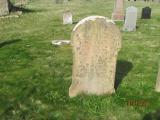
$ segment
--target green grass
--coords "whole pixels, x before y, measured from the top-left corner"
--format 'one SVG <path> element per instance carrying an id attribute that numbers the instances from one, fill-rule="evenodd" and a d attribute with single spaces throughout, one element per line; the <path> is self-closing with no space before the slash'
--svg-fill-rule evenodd
<path id="1" fill-rule="evenodd" d="M 102 96 L 92 96 L 80 95 L 72 99 L 69 98 L 68 94 L 68 90 L 71 83 L 72 67 L 72 50 L 70 46 L 57 47 L 51 46 L 51 40 L 56 39 L 70 39 L 71 32 L 75 24 L 71 25 L 62 25 L 62 12 L 66 9 L 71 9 L 73 13 L 73 17 L 75 22 L 80 20 L 87 16 L 94 15 L 100 15 L 110 17 L 113 9 L 114 1 L 108 0 L 73 0 L 64 5 L 58 4 L 54 4 L 52 0 L 31 0 L 26 7 L 30 12 L 26 12 L 19 18 L 0 19 L 0 98 L 0 119 L 5 120 L 55 120 L 114 120 L 115 116 L 119 120 L 142 120 L 147 114 L 149 119 L 149 112 L 154 118 L 154 114 L 160 107 L 160 94 L 154 92 L 154 90 L 158 68 L 158 58 L 160 54 L 160 4 L 148 2 L 150 3 L 137 2 L 133 4 L 139 8 L 139 18 L 142 7 L 151 6 L 152 10 L 152 19 L 148 20 L 143 20 L 139 19 L 137 24 L 138 28 L 136 32 L 122 32 L 123 39 L 122 44 L 122 48 L 118 57 L 118 61 L 116 79 L 122 82 L 118 87 L 115 94 Z M 127 100 L 145 100 L 149 102 L 149 106 L 127 106 Z M 117 24 L 121 30 L 123 23 L 118 22 Z M 126 7 L 130 5 L 127 1 Z"/>

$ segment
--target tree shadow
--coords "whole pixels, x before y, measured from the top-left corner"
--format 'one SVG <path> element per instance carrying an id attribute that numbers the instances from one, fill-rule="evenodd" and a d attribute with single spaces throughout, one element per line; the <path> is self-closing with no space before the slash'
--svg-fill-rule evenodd
<path id="1" fill-rule="evenodd" d="M 46 10 L 42 9 L 37 10 L 39 9 L 34 10 L 32 9 L 28 9 L 24 7 L 16 6 L 12 6 L 11 12 L 23 11 L 21 12 L 25 13 L 29 13 L 36 12 L 42 12 Z"/>
<path id="2" fill-rule="evenodd" d="M 151 112 L 147 114 L 143 117 L 143 120 L 160 120 L 160 109 L 157 109 L 156 111 L 152 113 L 153 112 Z"/>
<path id="3" fill-rule="evenodd" d="M 20 39 L 14 39 L 12 40 L 11 40 L 0 42 L 0 48 L 4 47 L 4 46 L 18 42 L 23 41 Z"/>
<path id="4" fill-rule="evenodd" d="M 129 72 L 129 70 L 130 72 L 133 67 L 133 64 L 130 62 L 123 60 L 118 60 L 117 63 L 116 71 L 115 82 L 114 88 L 117 89 L 120 84 L 121 84 L 122 80 Z"/>

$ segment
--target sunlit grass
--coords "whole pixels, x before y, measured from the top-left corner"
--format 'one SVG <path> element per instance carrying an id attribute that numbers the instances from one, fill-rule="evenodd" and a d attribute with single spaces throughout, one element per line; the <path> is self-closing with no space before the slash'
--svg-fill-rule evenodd
<path id="1" fill-rule="evenodd" d="M 123 39 L 122 44 L 122 48 L 118 57 L 116 79 L 121 81 L 116 91 L 116 93 L 110 96 L 89 96 L 81 95 L 71 100 L 68 95 L 68 90 L 71 83 L 72 67 L 72 51 L 70 46 L 55 47 L 50 44 L 53 39 L 70 39 L 71 32 L 75 24 L 71 25 L 62 25 L 62 14 L 65 9 L 71 9 L 73 13 L 73 19 L 75 23 L 87 16 L 94 15 L 102 15 L 110 18 L 114 6 L 114 2 L 110 0 L 72 0 L 66 4 L 54 4 L 53 0 L 31 0 L 26 8 L 32 11 L 30 12 L 26 12 L 19 18 L 0 19 L 0 24 L 0 119 L 9 120 L 21 120 L 25 119 L 28 120 L 32 119 L 41 120 L 39 119 L 48 120 L 71 120 L 69 119 L 75 120 L 79 119 L 84 120 L 113 120 L 117 117 L 117 120 L 142 120 L 144 116 L 150 112 L 153 113 L 160 107 L 160 94 L 154 92 L 155 85 L 158 68 L 158 63 L 160 52 L 160 4 L 148 2 L 150 3 L 139 2 L 131 3 L 127 2 L 126 7 L 132 4 L 139 8 L 139 18 L 140 18 L 142 8 L 149 5 L 152 9 L 152 19 L 148 20 L 144 20 L 138 19 L 138 23 L 137 24 L 138 28 L 136 32 L 122 32 Z M 149 102 L 149 106 L 128 106 L 127 104 L 128 100 L 145 100 Z M 117 24 L 121 30 L 124 23 L 117 23 Z"/>

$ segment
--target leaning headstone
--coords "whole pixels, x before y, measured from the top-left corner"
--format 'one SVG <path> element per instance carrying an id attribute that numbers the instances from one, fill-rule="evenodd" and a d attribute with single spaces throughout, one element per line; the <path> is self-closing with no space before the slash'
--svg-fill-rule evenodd
<path id="1" fill-rule="evenodd" d="M 72 13 L 69 11 L 65 11 L 63 14 L 63 22 L 64 26 L 66 24 L 72 24 L 73 20 L 72 22 Z"/>
<path id="2" fill-rule="evenodd" d="M 8 0 L 0 0 L 0 16 L 3 16 L 9 14 L 9 5 Z"/>
<path id="3" fill-rule="evenodd" d="M 150 7 L 146 7 L 142 9 L 142 13 L 141 18 L 144 19 L 150 19 L 151 17 L 151 8 Z"/>
<path id="4" fill-rule="evenodd" d="M 129 6 L 126 10 L 126 16 L 123 30 L 126 31 L 135 31 L 136 29 L 137 15 L 138 11 L 136 7 L 132 6 L 130 8 Z"/>
<path id="5" fill-rule="evenodd" d="M 73 56 L 73 64 L 72 79 L 72 83 L 69 90 L 69 95 L 70 97 L 74 97 L 79 94 L 81 93 L 88 94 L 100 95 L 105 94 L 111 94 L 115 92 L 114 85 L 115 81 L 116 63 L 118 53 L 121 47 L 121 34 L 119 30 L 116 26 L 114 22 L 111 20 L 102 16 L 90 16 L 80 21 L 75 27 L 72 32 L 72 36 Z"/>
<path id="6" fill-rule="evenodd" d="M 159 66 L 158 76 L 157 76 L 156 89 L 154 89 L 158 92 L 160 92 L 160 68 Z"/>
<path id="7" fill-rule="evenodd" d="M 112 20 L 119 21 L 123 21 L 124 19 L 124 0 L 116 0 L 115 3 L 114 9 L 112 15 Z"/>

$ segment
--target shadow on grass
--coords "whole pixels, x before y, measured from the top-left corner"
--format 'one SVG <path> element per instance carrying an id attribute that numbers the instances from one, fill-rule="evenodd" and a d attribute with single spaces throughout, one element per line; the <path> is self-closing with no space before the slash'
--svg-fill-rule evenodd
<path id="1" fill-rule="evenodd" d="M 160 109 L 157 110 L 153 113 L 149 113 L 144 116 L 143 120 L 160 120 Z"/>
<path id="2" fill-rule="evenodd" d="M 38 12 L 42 12 L 46 10 L 42 9 L 38 9 L 40 10 L 36 9 L 36 10 L 24 8 L 24 7 L 13 6 L 11 11 L 14 12 L 18 11 L 22 11 L 23 13 L 27 13 Z"/>
<path id="3" fill-rule="evenodd" d="M 76 24 L 80 21 L 74 21 L 73 24 Z"/>
<path id="4" fill-rule="evenodd" d="M 11 40 L 0 42 L 0 48 L 1 48 L 8 45 L 22 41 L 21 39 L 15 39 Z"/>
<path id="5" fill-rule="evenodd" d="M 116 90 L 120 84 L 121 84 L 122 80 L 129 72 L 129 70 L 130 72 L 133 67 L 133 64 L 130 62 L 122 60 L 118 60 L 117 63 L 116 73 L 115 82 L 115 86 L 114 86 Z"/>

